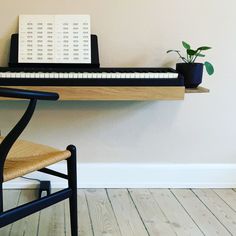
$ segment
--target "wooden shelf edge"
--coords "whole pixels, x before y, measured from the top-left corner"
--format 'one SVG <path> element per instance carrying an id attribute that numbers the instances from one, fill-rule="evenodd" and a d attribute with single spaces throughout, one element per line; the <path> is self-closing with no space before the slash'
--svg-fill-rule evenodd
<path id="1" fill-rule="evenodd" d="M 185 88 L 185 93 L 208 93 L 211 91 L 208 89 L 200 86 L 196 88 Z"/>
<path id="2" fill-rule="evenodd" d="M 43 91 L 54 92 L 58 93 L 61 101 L 81 101 L 79 100 L 86 101 L 137 101 L 172 100 L 184 100 L 185 87 L 175 86 L 171 87 L 165 86 L 137 87 L 131 86 L 127 87 L 125 86 L 121 87 L 117 86 L 96 86 L 98 87 L 92 86 L 73 86 L 69 87 L 51 86 L 7 86 L 5 87 L 24 89 Z M 0 98 L 0 100 L 16 100 L 18 99 Z"/>

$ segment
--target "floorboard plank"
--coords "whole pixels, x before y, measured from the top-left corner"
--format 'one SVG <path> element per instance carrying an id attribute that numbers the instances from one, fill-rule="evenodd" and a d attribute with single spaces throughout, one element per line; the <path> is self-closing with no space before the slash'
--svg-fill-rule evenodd
<path id="1" fill-rule="evenodd" d="M 21 191 L 19 190 L 4 190 L 3 193 L 4 211 L 8 210 L 17 206 L 18 204 Z M 0 229 L 0 235 L 3 236 L 9 236 L 12 226 L 12 224 L 11 224 L 1 228 Z"/>
<path id="2" fill-rule="evenodd" d="M 37 235 L 37 232 L 39 220 L 39 212 L 34 214 L 33 214 L 18 221 L 13 224 L 12 227 L 10 234 L 10 236 L 16 236 L 14 235 L 21 236 L 32 236 Z M 36 192 L 37 191 L 29 189 L 31 190 L 22 190 L 20 196 L 18 205 L 21 205 L 34 200 L 37 198 L 36 193 Z"/>
<path id="3" fill-rule="evenodd" d="M 175 230 L 174 232 L 173 227 L 168 221 L 168 220 L 161 210 L 159 206 L 149 191 L 150 190 L 144 189 L 129 189 L 129 191 L 134 202 L 137 208 L 150 235 L 151 236 L 167 235 L 169 236 L 176 235 Z"/>
<path id="4" fill-rule="evenodd" d="M 195 189 L 191 190 L 187 189 L 125 189 L 79 189 L 78 193 L 79 236 L 168 236 L 177 235 L 182 236 L 189 235 L 194 236 L 207 235 L 219 235 L 221 236 L 236 235 L 236 192 L 232 189 Z M 67 200 L 54 205 L 30 216 L 0 229 L 0 236 L 71 236 L 70 231 L 69 205 Z M 36 198 L 35 190 L 4 190 L 4 210 L 10 209 Z"/>
<path id="5" fill-rule="evenodd" d="M 40 212 L 38 236 L 65 236 L 65 220 L 64 215 L 65 205 L 65 201 L 63 201 L 49 207 L 45 209 Z M 59 190 L 55 190 L 52 192 L 54 192 Z"/>
<path id="6" fill-rule="evenodd" d="M 127 189 L 108 189 L 108 195 L 112 204 L 120 229 L 121 232 L 123 236 L 129 235 L 130 236 L 147 236 L 148 234 L 140 217 L 131 198 L 130 197 L 128 192 Z"/>
<path id="7" fill-rule="evenodd" d="M 93 234 L 90 217 L 87 203 L 85 194 L 83 189 L 78 189 L 77 193 L 78 207 L 78 228 L 79 236 L 93 236 Z M 69 205 L 69 200 L 66 200 L 65 205 L 65 216 L 66 232 L 66 236 L 71 236 L 70 224 Z"/>
<path id="8" fill-rule="evenodd" d="M 236 212 L 229 207 L 215 192 L 209 189 L 194 189 L 193 191 L 210 210 L 227 229 L 232 233 L 230 234 L 236 235 Z"/>
<path id="9" fill-rule="evenodd" d="M 180 204 L 172 193 L 167 189 L 150 189 L 150 191 L 156 201 L 169 221 L 174 227 L 173 227 L 177 235 L 182 236 L 189 235 L 193 236 L 194 235 L 198 236 L 203 235 L 203 234 L 198 227 L 193 221 Z"/>
<path id="10" fill-rule="evenodd" d="M 100 236 L 104 235 L 109 236 L 121 236 L 120 230 L 117 223 L 113 210 L 108 198 L 105 190 L 103 189 L 87 189 L 89 190 L 84 190 L 88 202 L 89 210 L 93 227 L 93 231 L 95 236 Z"/>
<path id="11" fill-rule="evenodd" d="M 236 211 L 236 192 L 232 189 L 213 189 L 214 192 L 220 197 L 235 211 Z"/>
<path id="12" fill-rule="evenodd" d="M 202 231 L 205 235 L 215 235 L 226 236 L 231 234 L 226 230 L 226 229 L 218 220 L 207 208 L 196 196 L 191 190 L 187 189 L 171 189 L 172 192 L 176 197 L 194 221 Z"/>

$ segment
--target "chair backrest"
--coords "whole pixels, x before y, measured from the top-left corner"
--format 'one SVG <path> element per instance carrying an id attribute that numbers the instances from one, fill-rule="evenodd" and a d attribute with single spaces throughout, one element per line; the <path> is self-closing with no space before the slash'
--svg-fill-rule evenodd
<path id="1" fill-rule="evenodd" d="M 0 86 L 0 97 L 6 97 L 24 99 L 30 99 L 29 105 L 28 106 L 25 112 L 22 117 L 14 127 L 7 135 L 3 140 L 0 145 L 0 183 L 4 182 L 3 181 L 3 170 L 5 161 L 10 150 L 12 146 L 28 124 L 32 117 L 33 113 L 34 113 L 37 102 L 38 99 L 43 100 L 57 100 L 59 97 L 57 93 L 52 93 L 35 91 L 23 90 L 19 89 L 1 88 Z"/>

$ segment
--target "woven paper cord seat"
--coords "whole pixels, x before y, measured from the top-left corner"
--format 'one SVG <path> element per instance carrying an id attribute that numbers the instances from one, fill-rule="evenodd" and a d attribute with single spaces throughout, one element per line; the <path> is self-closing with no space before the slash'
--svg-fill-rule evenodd
<path id="1" fill-rule="evenodd" d="M 24 175 L 31 172 L 38 170 L 50 165 L 66 159 L 70 157 L 71 155 L 70 151 L 67 150 L 63 151 L 47 146 L 33 143 L 28 141 L 18 140 L 13 146 L 7 157 L 4 167 L 4 172 L 3 174 L 4 178 L 4 182 Z M 0 137 L 0 144 L 4 138 L 5 137 Z"/>

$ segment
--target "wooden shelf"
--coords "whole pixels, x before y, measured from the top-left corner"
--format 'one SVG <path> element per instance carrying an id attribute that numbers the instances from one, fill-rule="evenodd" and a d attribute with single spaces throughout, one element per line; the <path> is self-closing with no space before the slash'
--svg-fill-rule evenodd
<path id="1" fill-rule="evenodd" d="M 175 87 L 154 87 L 156 86 L 148 87 L 131 87 L 105 86 L 98 86 L 100 87 L 92 86 L 75 86 L 71 87 L 67 86 L 5 86 L 5 87 L 25 89 L 43 91 L 53 92 L 57 92 L 60 96 L 60 100 L 63 101 L 89 100 L 112 101 L 131 101 L 160 100 L 184 100 L 184 93 L 209 93 L 209 89 L 203 87 L 199 87 L 191 89 L 177 86 Z M 0 100 L 18 100 L 16 99 L 4 98 L 0 98 Z"/>
<path id="2" fill-rule="evenodd" d="M 200 87 L 194 88 L 187 88 L 185 89 L 185 93 L 208 93 L 211 91 L 209 89 L 202 87 L 198 86 Z"/>
<path id="3" fill-rule="evenodd" d="M 64 101 L 66 100 L 70 101 L 81 100 L 98 100 L 103 101 L 101 100 L 112 101 L 134 101 L 157 100 L 184 100 L 185 88 L 179 86 L 173 87 L 154 87 L 156 86 L 148 87 L 128 87 L 108 86 L 104 87 L 98 86 L 100 87 L 86 86 L 72 86 L 74 87 L 64 86 L 6 86 L 4 87 L 14 88 L 36 90 L 40 91 L 57 92 L 60 96 L 60 100 Z M 0 98 L 0 100 L 14 100 L 7 98 Z"/>

